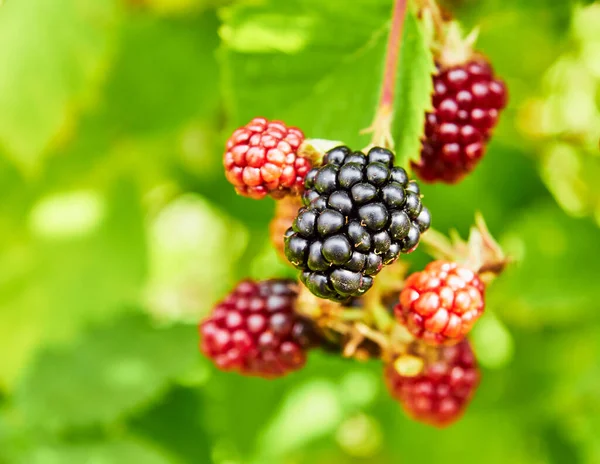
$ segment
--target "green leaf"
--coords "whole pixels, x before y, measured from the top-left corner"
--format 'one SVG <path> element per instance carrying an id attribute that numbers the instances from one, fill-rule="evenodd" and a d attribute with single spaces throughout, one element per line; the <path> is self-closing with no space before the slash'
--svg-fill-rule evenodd
<path id="1" fill-rule="evenodd" d="M 29 214 L 28 228 L 19 223 L 16 237 L 4 235 L 5 243 L 0 256 L 0 263 L 6 271 L 2 274 L 0 290 L 0 350 L 11 355 L 5 356 L 0 364 L 0 384 L 10 389 L 37 349 L 47 343 L 69 340 L 91 321 L 106 319 L 122 309 L 124 305 L 136 300 L 146 272 L 146 254 L 144 220 L 138 190 L 130 181 L 119 179 L 104 192 L 94 190 L 64 191 L 40 197 Z"/>
<path id="2" fill-rule="evenodd" d="M 189 463 L 211 463 L 211 437 L 203 420 L 206 413 L 206 399 L 201 395 L 202 391 L 197 388 L 189 388 L 175 387 L 150 409 L 146 411 L 142 415 L 135 417 L 129 422 L 136 435 L 151 440 L 172 454 L 181 458 L 182 462 Z M 174 428 L 173 424 L 178 424 Z"/>
<path id="3" fill-rule="evenodd" d="M 75 110 L 93 97 L 96 86 L 100 83 L 111 49 L 111 33 L 117 16 L 116 0 L 101 0 L 92 2 L 84 0 L 33 0 L 29 2 L 6 2 L 0 15 L 0 66 L 3 71 L 0 75 L 0 141 L 8 151 L 9 155 L 24 168 L 34 168 L 51 141 L 72 123 L 71 119 Z"/>
<path id="4" fill-rule="evenodd" d="M 426 35 L 414 12 L 410 8 L 406 14 L 396 80 L 393 123 L 392 132 L 395 142 L 396 164 L 403 166 L 408 166 L 410 160 L 417 160 L 420 155 L 420 141 L 424 131 L 425 115 L 431 106 L 431 97 L 433 89 L 432 75 L 435 70 L 433 55 L 428 45 Z"/>
<path id="5" fill-rule="evenodd" d="M 159 19 L 146 15 L 138 15 L 131 18 L 123 28 L 121 47 L 106 86 L 106 101 L 103 115 L 107 125 L 113 126 L 116 134 L 138 135 L 145 134 L 157 135 L 173 129 L 180 129 L 183 124 L 202 118 L 213 118 L 219 103 L 217 62 L 214 54 L 218 44 L 217 30 L 218 22 L 215 14 L 213 12 L 200 15 L 191 14 L 185 19 Z M 160 62 L 160 73 L 156 67 Z"/>
<path id="6" fill-rule="evenodd" d="M 159 319 L 169 321 L 189 321 L 194 322 L 209 312 L 215 302 L 231 289 L 236 265 L 248 242 L 247 230 L 238 222 L 198 195 L 188 194 L 178 198 L 162 209 L 149 226 L 149 243 L 150 275 L 144 292 L 147 309 Z"/>
<path id="7" fill-rule="evenodd" d="M 557 203 L 568 213 L 577 217 L 588 215 L 596 218 L 596 222 L 600 225 L 600 184 L 596 181 L 600 176 L 600 160 L 595 152 L 591 152 L 581 148 L 561 143 L 556 143 L 545 148 L 540 160 L 540 175 L 548 189 L 553 195 Z"/>
<path id="8" fill-rule="evenodd" d="M 458 422 L 445 429 L 441 430 L 412 421 L 405 416 L 397 404 L 388 404 L 388 408 L 395 417 L 384 427 L 388 446 L 386 451 L 399 460 L 401 455 L 406 462 L 423 462 L 423 456 L 426 456 L 425 462 L 459 462 L 463 464 L 480 464 L 482 455 L 486 455 L 485 462 L 491 464 L 501 464 L 509 460 L 516 463 L 547 462 L 543 453 L 537 446 L 531 446 L 532 433 L 526 426 L 526 421 L 520 418 L 512 411 L 476 409 L 477 396 L 474 403 L 470 405 L 465 414 Z M 418 442 L 436 444 L 423 449 L 413 445 Z M 469 436 L 469 452 L 465 453 L 464 441 Z M 390 462 L 398 462 L 393 458 Z"/>
<path id="9" fill-rule="evenodd" d="M 295 0 L 284 2 L 271 0 L 259 5 L 238 5 L 226 10 L 221 34 L 224 45 L 222 56 L 225 71 L 225 88 L 234 125 L 244 124 L 254 116 L 281 119 L 300 128 L 310 137 L 340 140 L 359 149 L 368 144 L 370 137 L 358 133 L 371 124 L 377 107 L 386 46 L 386 39 L 392 4 L 386 0 L 357 0 L 350 5 L 344 0 L 321 1 L 311 0 Z"/>
<path id="10" fill-rule="evenodd" d="M 230 0 L 145 0 L 144 6 L 152 10 L 155 15 L 162 16 L 176 17 L 189 15 L 195 12 L 210 8 L 215 8 L 227 4 Z"/>
<path id="11" fill-rule="evenodd" d="M 357 148 L 367 145 L 370 137 L 358 133 L 371 125 L 378 105 L 385 59 L 391 2 L 378 2 L 361 16 L 365 4 L 361 1 L 349 8 L 346 2 L 337 1 L 316 3 L 306 0 L 291 2 L 295 17 L 293 23 L 280 2 L 259 7 L 235 7 L 227 13 L 222 34 L 226 46 L 223 55 L 227 71 L 230 105 L 236 124 L 243 124 L 256 115 L 282 119 L 303 129 L 308 136 L 339 140 Z M 413 11 L 409 9 L 405 20 L 396 82 L 395 119 L 392 132 L 395 137 L 399 164 L 407 164 L 408 160 L 418 157 L 420 140 L 424 125 L 425 112 L 431 104 L 433 58 L 423 31 Z"/>
<path id="12" fill-rule="evenodd" d="M 142 406 L 162 392 L 168 385 L 170 380 L 190 368 L 197 357 L 197 336 L 195 327 L 177 326 L 169 328 L 158 328 L 140 314 L 129 314 L 118 318 L 112 322 L 89 331 L 74 344 L 44 351 L 35 361 L 15 393 L 15 403 L 31 424 L 53 429 L 90 425 L 98 423 L 110 423 L 135 408 Z"/>
<path id="13" fill-rule="evenodd" d="M 75 444 L 39 444 L 31 450 L 15 454 L 14 464 L 53 464 L 57 463 L 64 464 L 131 464 L 135 463 L 152 464 L 175 464 L 179 462 L 164 454 L 150 445 L 130 439 L 123 439 L 103 442 L 86 442 Z"/>
<path id="14" fill-rule="evenodd" d="M 501 241 L 508 254 L 516 260 L 489 289 L 489 304 L 504 318 L 512 323 L 532 327 L 541 325 L 558 326 L 578 323 L 582 320 L 599 322 L 596 303 L 600 298 L 600 288 L 597 284 L 597 277 L 600 273 L 600 262 L 592 257 L 600 256 L 600 242 L 598 238 L 598 230 L 590 220 L 570 218 L 555 205 L 536 205 L 525 212 L 511 226 Z"/>

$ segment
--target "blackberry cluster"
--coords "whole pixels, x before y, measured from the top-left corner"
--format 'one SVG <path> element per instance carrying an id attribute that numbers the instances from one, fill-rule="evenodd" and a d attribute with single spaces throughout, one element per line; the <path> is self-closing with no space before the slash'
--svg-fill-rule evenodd
<path id="1" fill-rule="evenodd" d="M 464 338 L 484 311 L 484 295 L 485 287 L 478 275 L 470 269 L 457 263 L 439 260 L 429 263 L 423 271 L 414 273 L 407 278 L 404 288 L 400 295 L 400 302 L 395 308 L 395 315 L 399 322 L 406 326 L 414 336 L 430 344 L 452 344 Z"/>
<path id="2" fill-rule="evenodd" d="M 484 154 L 487 142 L 498 120 L 499 113 L 507 104 L 507 91 L 503 82 L 495 77 L 490 65 L 484 58 L 477 58 L 467 63 L 441 70 L 434 78 L 433 112 L 426 114 L 425 134 L 420 161 L 411 165 L 419 178 L 427 182 L 439 181 L 454 183 L 460 180 L 475 167 Z"/>
<path id="3" fill-rule="evenodd" d="M 306 360 L 306 350 L 319 344 L 319 337 L 310 321 L 296 314 L 293 309 L 297 293 L 294 287 L 294 282 L 287 280 L 269 280 L 257 282 L 242 281 L 223 301 L 216 305 L 209 317 L 201 323 L 199 329 L 202 336 L 201 349 L 221 370 L 238 372 L 242 374 L 270 378 L 281 376 L 303 367 Z"/>
<path id="4" fill-rule="evenodd" d="M 300 209 L 292 227 L 287 230 L 285 238 L 285 254 L 289 261 L 302 272 L 300 278 L 310 291 L 319 297 L 337 301 L 344 301 L 362 294 L 372 286 L 374 277 L 384 266 L 396 260 L 400 253 L 408 253 L 414 250 L 419 242 L 421 233 L 429 228 L 431 220 L 429 210 L 422 205 L 419 187 L 416 182 L 410 181 L 404 168 L 393 166 L 394 156 L 391 151 L 377 147 L 371 149 L 366 156 L 363 152 L 352 152 L 348 147 L 340 146 L 329 151 L 324 158 L 322 167 L 311 169 L 305 178 L 304 207 Z"/>
<path id="5" fill-rule="evenodd" d="M 401 403 L 407 414 L 416 420 L 438 427 L 446 427 L 461 417 L 469 403 L 479 383 L 480 375 L 475 357 L 469 343 L 466 339 L 456 345 L 439 347 L 436 354 L 437 359 L 427 364 L 423 372 L 415 377 L 403 377 L 394 368 L 393 363 L 387 366 L 384 374 L 390 394 Z"/>

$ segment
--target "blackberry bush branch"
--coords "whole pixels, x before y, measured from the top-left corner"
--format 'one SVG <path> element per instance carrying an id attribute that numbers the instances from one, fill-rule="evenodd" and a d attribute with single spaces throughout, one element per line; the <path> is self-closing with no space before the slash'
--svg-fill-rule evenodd
<path id="1" fill-rule="evenodd" d="M 372 133 L 372 137 L 371 146 L 378 146 L 391 149 L 394 147 L 394 142 L 391 132 L 391 127 L 393 120 L 393 105 L 395 94 L 395 88 L 397 69 L 402 37 L 403 27 L 406 14 L 407 4 L 407 0 L 396 0 L 394 4 L 391 23 L 386 52 L 385 64 L 380 98 L 378 106 L 373 122 L 370 127 L 364 130 L 363 133 Z"/>

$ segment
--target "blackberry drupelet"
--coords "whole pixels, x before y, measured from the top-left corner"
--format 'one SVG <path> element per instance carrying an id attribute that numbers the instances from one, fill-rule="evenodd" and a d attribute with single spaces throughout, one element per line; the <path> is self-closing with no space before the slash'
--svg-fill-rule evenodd
<path id="1" fill-rule="evenodd" d="M 242 281 L 223 301 L 216 305 L 209 317 L 200 324 L 199 330 L 202 336 L 201 349 L 221 370 L 238 372 L 245 375 L 269 378 L 278 377 L 301 368 L 305 363 L 307 350 L 318 345 L 321 341 L 311 321 L 296 314 L 293 308 L 297 295 L 294 282 L 286 280 L 268 280 L 258 282 Z"/>
<path id="2" fill-rule="evenodd" d="M 448 183 L 456 183 L 472 170 L 484 155 L 486 144 L 490 137 L 492 130 L 497 124 L 499 113 L 507 104 L 507 91 L 503 82 L 495 77 L 490 65 L 484 58 L 480 57 L 460 65 L 440 69 L 440 73 L 433 77 L 434 82 L 433 111 L 426 115 L 425 131 L 420 160 L 411 164 L 420 180 L 431 182 L 440 181 Z"/>
<path id="3" fill-rule="evenodd" d="M 328 151 L 321 167 L 312 169 L 306 176 L 303 199 L 304 207 L 300 209 L 292 227 L 285 233 L 285 254 L 289 261 L 301 271 L 300 279 L 316 296 L 337 301 L 344 301 L 362 294 L 372 286 L 374 276 L 386 265 L 395 261 L 400 253 L 408 253 L 414 250 L 419 243 L 420 235 L 429 228 L 431 220 L 429 210 L 422 205 L 419 187 L 414 181 L 410 181 L 404 168 L 393 166 L 394 156 L 390 150 L 377 147 L 371 149 L 366 156 L 363 152 L 353 152 L 347 147 L 341 146 Z"/>
<path id="4" fill-rule="evenodd" d="M 450 425 L 461 417 L 469 403 L 479 383 L 480 375 L 476 360 L 469 343 L 466 339 L 456 345 L 439 347 L 433 360 L 427 363 L 422 373 L 415 377 L 406 377 L 399 374 L 391 363 L 385 368 L 384 375 L 391 396 L 400 402 L 407 414 L 415 420 L 439 427 L 444 427 Z"/>

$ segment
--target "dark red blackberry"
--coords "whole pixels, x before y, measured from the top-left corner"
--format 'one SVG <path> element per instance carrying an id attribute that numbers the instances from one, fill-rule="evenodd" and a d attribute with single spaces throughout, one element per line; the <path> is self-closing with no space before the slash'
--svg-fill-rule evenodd
<path id="1" fill-rule="evenodd" d="M 251 122 L 235 131 L 226 143 L 226 151 L 224 155 L 224 166 L 227 179 L 233 184 L 239 194 L 259 200 L 269 194 L 275 198 L 280 198 L 288 194 L 295 194 L 301 192 L 303 188 L 304 177 L 311 167 L 311 163 L 308 159 L 298 156 L 297 152 L 304 139 L 304 135 L 299 129 L 286 126 L 282 121 L 269 121 L 264 118 L 254 118 Z"/>
<path id="2" fill-rule="evenodd" d="M 430 262 L 422 272 L 415 272 L 406 279 L 405 285 L 400 295 L 400 302 L 395 308 L 396 318 L 416 337 L 430 344 L 452 344 L 464 338 L 484 311 L 484 285 L 478 275 L 470 269 L 453 262 L 441 261 Z"/>
<path id="3" fill-rule="evenodd" d="M 460 180 L 475 167 L 484 154 L 487 142 L 498 120 L 499 113 L 507 104 L 507 93 L 505 85 L 500 79 L 495 78 L 490 64 L 483 58 L 476 58 L 464 64 L 441 69 L 438 65 L 439 72 L 434 78 L 433 112 L 426 114 L 425 132 L 420 161 L 412 163 L 412 167 L 419 178 L 427 182 L 442 181 L 448 183 L 454 183 Z"/>
<path id="4" fill-rule="evenodd" d="M 221 302 L 214 308 L 210 316 L 200 324 L 199 330 L 202 336 L 201 350 L 208 357 L 222 370 L 238 372 L 245 375 L 258 376 L 269 378 L 281 376 L 301 368 L 306 363 L 306 350 L 318 343 L 318 337 L 310 321 L 294 313 L 294 304 L 297 294 L 292 281 L 284 280 L 268 280 L 259 282 L 243 281 Z"/>
<path id="5" fill-rule="evenodd" d="M 415 420 L 439 427 L 446 427 L 461 417 L 469 403 L 479 383 L 480 375 L 475 357 L 466 339 L 456 345 L 439 347 L 436 354 L 436 359 L 426 364 L 423 372 L 415 377 L 400 376 L 392 364 L 387 365 L 384 374 L 390 394 L 401 403 L 407 414 Z"/>
<path id="6" fill-rule="evenodd" d="M 361 295 L 371 287 L 375 275 L 386 265 L 395 261 L 401 252 L 408 253 L 414 250 L 419 243 L 420 235 L 429 228 L 431 219 L 429 212 L 422 204 L 418 184 L 409 180 L 404 168 L 393 166 L 394 155 L 391 151 L 377 147 L 371 149 L 367 155 L 361 152 L 352 152 L 348 147 L 342 146 L 330 150 L 325 156 L 321 167 L 312 169 L 306 177 L 303 201 L 305 206 L 300 209 L 292 227 L 286 232 L 285 251 L 287 259 L 301 271 L 301 281 L 318 297 L 341 301 Z"/>

